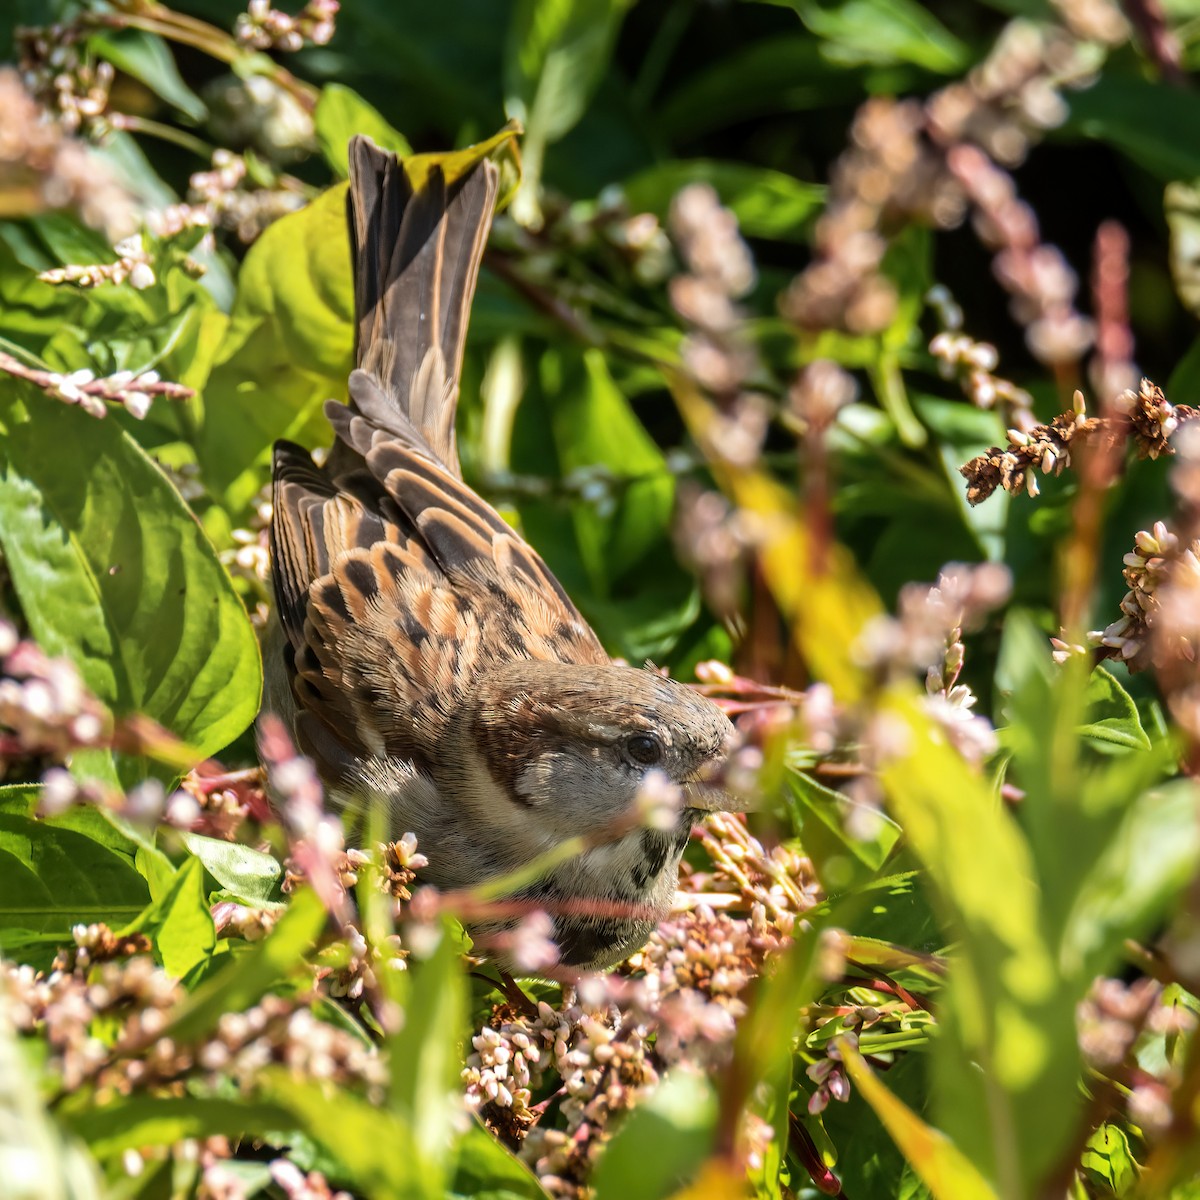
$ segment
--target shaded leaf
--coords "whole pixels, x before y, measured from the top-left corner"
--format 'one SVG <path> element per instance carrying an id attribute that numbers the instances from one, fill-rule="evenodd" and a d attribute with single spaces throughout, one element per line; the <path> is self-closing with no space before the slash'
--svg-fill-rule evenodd
<path id="1" fill-rule="evenodd" d="M 457 1145 L 456 1168 L 450 1191 L 457 1195 L 474 1196 L 481 1193 L 502 1200 L 512 1197 L 523 1197 L 527 1200 L 544 1200 L 546 1193 L 531 1170 L 518 1159 L 476 1120 L 471 1123 Z"/>
<path id="2" fill-rule="evenodd" d="M 441 1200 L 442 1190 L 434 1173 L 428 1169 L 427 1147 L 417 1141 L 410 1125 L 388 1109 L 382 1109 L 345 1091 L 310 1080 L 299 1080 L 284 1068 L 270 1067 L 261 1072 L 256 1082 L 260 1096 L 289 1113 L 283 1129 L 296 1125 L 342 1165 L 347 1178 L 353 1180 L 359 1192 L 376 1200 Z M 450 1131 L 441 1128 L 439 1138 L 447 1137 Z"/>
<path id="3" fill-rule="evenodd" d="M 862 866 L 872 875 L 883 866 L 901 834 L 900 826 L 883 813 L 862 811 L 865 807 L 850 796 L 826 787 L 802 772 L 788 771 L 786 778 L 786 799 L 795 831 L 829 891 L 837 892 L 864 881 Z M 874 835 L 867 837 L 850 833 L 851 821 L 856 809 L 860 810 L 858 826 L 874 827 Z"/>
<path id="4" fill-rule="evenodd" d="M 925 6 L 913 0 L 852 0 L 835 7 L 828 7 L 812 0 L 764 0 L 794 9 L 807 27 L 825 42 L 824 52 L 829 61 L 847 65 L 909 63 L 931 71 L 946 74 L 962 70 L 969 62 L 968 47 L 947 30 Z"/>
<path id="5" fill-rule="evenodd" d="M 1085 698 L 1087 705 L 1086 715 L 1088 719 L 1079 728 L 1080 734 L 1104 745 L 1133 750 L 1150 750 L 1151 743 L 1141 724 L 1136 705 L 1117 679 L 1103 667 L 1096 667 L 1089 678 Z"/>
<path id="6" fill-rule="evenodd" d="M 74 924 L 131 920 L 145 907 L 148 897 L 147 885 L 128 859 L 82 833 L 13 814 L 0 814 L 0 928 L 61 934 L 66 941 Z"/>
<path id="7" fill-rule="evenodd" d="M 174 1146 L 187 1139 L 201 1140 L 216 1136 L 233 1138 L 264 1135 L 272 1130 L 286 1127 L 290 1118 L 286 1109 L 272 1104 L 228 1098 L 202 1098 L 190 1096 L 131 1096 L 114 1098 L 105 1104 L 64 1113 L 64 1123 L 87 1144 L 96 1158 L 109 1159 L 131 1149 L 155 1146 Z"/>
<path id="8" fill-rule="evenodd" d="M 1200 96 L 1176 88 L 1164 82 L 1156 82 L 1135 76 L 1109 74 L 1101 77 L 1087 90 L 1065 94 L 1071 109 L 1067 129 L 1107 142 L 1162 181 L 1189 180 L 1200 177 L 1200 150 L 1191 134 L 1200 119 Z"/>
<path id="9" fill-rule="evenodd" d="M 513 10 L 505 52 L 504 80 L 506 112 L 524 126 L 526 133 L 523 150 L 525 177 L 515 205 L 519 221 L 537 220 L 536 194 L 546 147 L 566 134 L 582 116 L 586 103 L 605 72 L 618 29 L 633 0 L 518 0 Z"/>
<path id="10" fill-rule="evenodd" d="M 93 34 L 88 39 L 89 48 L 114 66 L 142 83 L 158 96 L 196 122 L 204 121 L 208 109 L 193 90 L 187 86 L 179 72 L 167 43 L 160 36 L 140 30 L 127 28 Z"/>

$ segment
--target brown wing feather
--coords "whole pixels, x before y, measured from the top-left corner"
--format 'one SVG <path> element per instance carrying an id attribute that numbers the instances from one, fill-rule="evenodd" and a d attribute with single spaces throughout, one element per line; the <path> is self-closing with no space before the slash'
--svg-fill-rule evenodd
<path id="1" fill-rule="evenodd" d="M 497 171 L 487 162 L 449 188 L 437 172 L 415 195 L 394 157 L 357 138 L 352 145 L 351 227 L 354 252 L 358 368 L 350 375 L 350 404 L 326 406 L 337 437 L 327 465 L 319 469 L 302 448 L 282 442 L 276 447 L 272 545 L 279 616 L 285 634 L 297 737 L 330 778 L 352 776 L 357 759 L 383 754 L 419 761 L 439 740 L 486 669 L 511 659 L 607 664 L 601 645 L 541 559 L 461 478 L 452 432 L 466 322 L 494 202 Z"/>

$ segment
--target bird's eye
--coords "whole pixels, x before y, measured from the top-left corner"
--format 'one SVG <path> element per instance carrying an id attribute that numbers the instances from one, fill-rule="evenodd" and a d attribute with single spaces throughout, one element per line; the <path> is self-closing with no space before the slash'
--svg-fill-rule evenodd
<path id="1" fill-rule="evenodd" d="M 629 758 L 639 765 L 646 766 L 656 765 L 663 757 L 663 747 L 661 741 L 655 736 L 651 734 L 635 734 L 626 741 L 626 748 Z"/>

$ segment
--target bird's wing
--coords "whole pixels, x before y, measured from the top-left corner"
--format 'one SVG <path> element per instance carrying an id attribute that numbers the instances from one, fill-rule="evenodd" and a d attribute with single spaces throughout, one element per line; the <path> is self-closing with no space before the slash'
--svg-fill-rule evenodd
<path id="1" fill-rule="evenodd" d="M 342 774 L 359 757 L 384 753 L 418 759 L 432 747 L 465 693 L 490 665 L 518 657 L 595 664 L 609 661 L 596 637 L 537 553 L 461 480 L 453 432 L 464 331 L 495 198 L 496 170 L 486 161 L 449 186 L 436 168 L 415 193 L 397 160 L 361 138 L 352 142 L 350 219 L 354 258 L 358 367 L 349 378 L 350 403 L 326 405 L 337 438 L 326 467 L 318 468 L 304 450 L 283 441 L 276 446 L 271 541 L 279 617 L 285 636 L 285 663 L 298 707 L 297 734 L 330 775 Z"/>

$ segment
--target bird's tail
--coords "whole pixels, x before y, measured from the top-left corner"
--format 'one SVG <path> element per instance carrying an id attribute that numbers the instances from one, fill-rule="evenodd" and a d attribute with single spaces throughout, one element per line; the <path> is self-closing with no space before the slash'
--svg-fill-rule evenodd
<path id="1" fill-rule="evenodd" d="M 410 436 L 414 430 L 447 468 L 459 475 L 454 424 L 467 321 L 495 204 L 498 170 L 486 159 L 448 184 L 440 167 L 433 167 L 415 190 L 397 157 L 361 134 L 350 141 L 350 189 L 348 202 L 354 276 L 357 368 L 350 380 L 351 406 L 380 430 Z"/>

